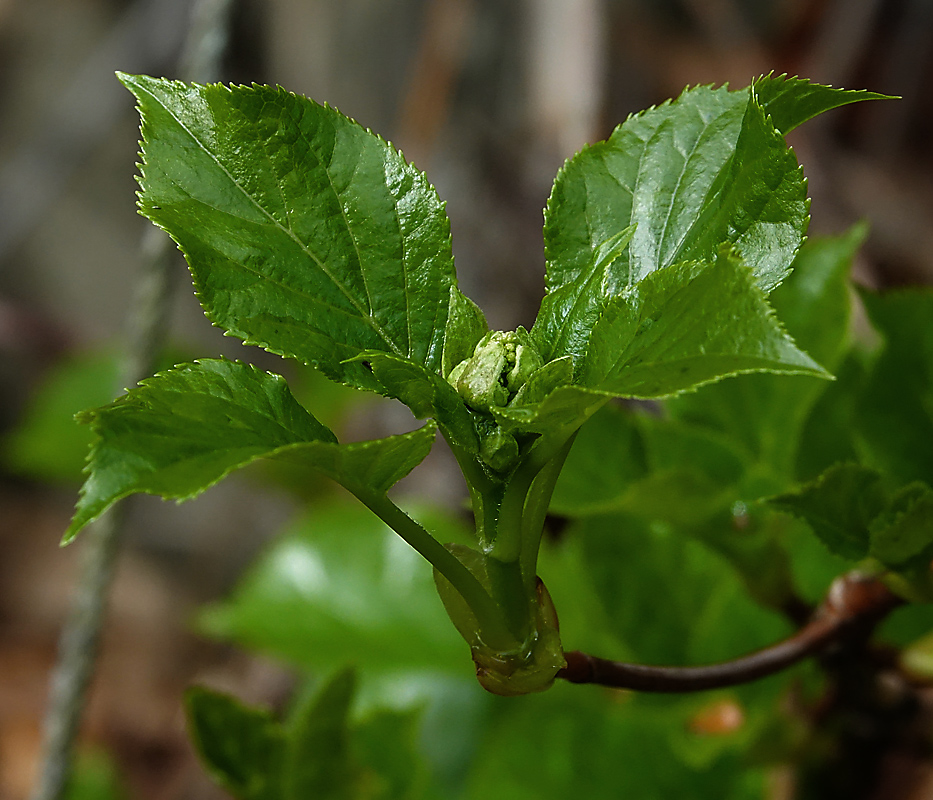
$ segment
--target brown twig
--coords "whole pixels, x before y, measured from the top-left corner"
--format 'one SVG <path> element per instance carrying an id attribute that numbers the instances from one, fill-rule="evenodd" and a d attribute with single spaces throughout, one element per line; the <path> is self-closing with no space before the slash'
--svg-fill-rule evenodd
<path id="1" fill-rule="evenodd" d="M 812 620 L 788 639 L 735 660 L 695 667 L 671 667 L 644 665 L 612 661 L 576 651 L 565 653 L 566 665 L 556 676 L 574 683 L 592 683 L 609 687 L 659 693 L 682 693 L 720 688 L 747 683 L 779 671 L 859 631 L 864 632 L 872 627 L 901 602 L 879 579 L 853 572 L 836 579 Z"/>

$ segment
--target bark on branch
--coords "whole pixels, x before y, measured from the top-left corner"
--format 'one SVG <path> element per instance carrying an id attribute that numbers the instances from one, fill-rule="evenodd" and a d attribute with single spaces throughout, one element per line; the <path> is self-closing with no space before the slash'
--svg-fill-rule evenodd
<path id="1" fill-rule="evenodd" d="M 722 688 L 746 683 L 780 671 L 795 663 L 853 635 L 865 635 L 885 616 L 902 602 L 877 578 L 853 572 L 836 579 L 810 622 L 790 637 L 776 644 L 737 659 L 709 665 L 692 667 L 653 666 L 612 661 L 577 651 L 565 653 L 566 665 L 556 676 L 574 683 L 591 683 L 609 687 L 659 693 L 681 693 Z"/>

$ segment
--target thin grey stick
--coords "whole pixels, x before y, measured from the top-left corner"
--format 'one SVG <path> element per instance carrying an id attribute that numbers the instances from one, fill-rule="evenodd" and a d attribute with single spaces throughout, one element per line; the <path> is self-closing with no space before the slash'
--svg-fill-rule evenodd
<path id="1" fill-rule="evenodd" d="M 108 598 L 124 528 L 125 503 L 120 503 L 96 523 L 84 536 L 80 575 L 73 606 L 61 636 L 57 661 L 51 677 L 49 704 L 45 718 L 41 769 L 31 800 L 60 800 L 65 794 L 72 769 L 74 746 L 86 703 L 87 690 L 94 670 Z M 143 272 L 131 321 L 133 329 L 121 377 L 122 388 L 134 385 L 153 371 L 155 360 L 164 341 L 173 283 L 174 250 L 168 236 L 152 227 L 147 231 L 142 244 Z M 180 58 L 181 72 L 185 77 L 203 82 L 217 79 L 227 37 L 228 21 L 232 0 L 199 0 L 194 7 L 188 40 Z"/>

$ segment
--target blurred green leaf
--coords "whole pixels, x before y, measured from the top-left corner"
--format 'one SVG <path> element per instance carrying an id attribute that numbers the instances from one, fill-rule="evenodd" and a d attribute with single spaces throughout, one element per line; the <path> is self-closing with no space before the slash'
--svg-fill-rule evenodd
<path id="1" fill-rule="evenodd" d="M 893 498 L 884 512 L 874 519 L 870 526 L 871 536 L 870 553 L 884 564 L 893 568 L 904 568 L 919 567 L 929 572 L 930 559 L 933 555 L 933 490 L 923 483 L 917 482 L 902 488 Z"/>
<path id="2" fill-rule="evenodd" d="M 767 502 L 775 507 L 804 519 L 830 551 L 850 560 L 860 560 L 868 555 L 871 537 L 869 532 L 873 521 L 888 504 L 880 473 L 856 464 L 844 463 L 830 468 L 816 479 L 790 492 L 769 498 Z"/>
<path id="3" fill-rule="evenodd" d="M 621 797 L 642 800 L 667 800 L 671 798 L 707 798 L 711 800 L 750 800 L 764 797 L 764 770 L 742 764 L 742 737 L 727 737 L 702 758 L 696 758 L 696 747 L 709 744 L 702 735 L 684 730 L 690 725 L 690 713 L 698 703 L 642 703 L 617 692 L 610 694 L 593 687 L 557 686 L 548 692 L 523 698 L 521 704 L 500 705 L 478 755 L 469 783 L 468 797 L 487 800 L 562 800 L 568 797 Z"/>
<path id="4" fill-rule="evenodd" d="M 857 405 L 856 424 L 870 464 L 878 468 L 897 485 L 919 480 L 933 485 L 933 323 L 933 289 L 928 288 L 893 291 L 879 295 L 864 290 L 861 295 L 872 322 L 885 339 L 884 346 L 873 366 Z"/>
<path id="5" fill-rule="evenodd" d="M 360 760 L 369 769 L 364 777 L 366 797 L 382 800 L 413 800 L 426 796 L 428 777 L 424 760 L 418 750 L 418 734 L 422 715 L 417 711 L 403 712 L 384 710 L 371 715 L 357 726 L 354 733 L 355 750 Z"/>
<path id="6" fill-rule="evenodd" d="M 801 428 L 794 472 L 796 479 L 803 481 L 813 480 L 836 462 L 858 462 L 860 458 L 855 418 L 857 402 L 867 375 L 867 368 L 864 362 L 864 353 L 854 348 L 843 361 L 836 373 L 836 380 L 825 388 L 811 408 Z"/>
<path id="7" fill-rule="evenodd" d="M 327 669 L 349 664 L 377 672 L 406 668 L 436 669 L 469 675 L 471 671 L 468 651 L 450 624 L 434 589 L 431 566 L 362 505 L 335 502 L 314 509 L 291 525 L 250 570 L 229 599 L 206 609 L 200 615 L 200 629 L 216 637 L 232 640 L 310 669 Z M 417 515 L 443 541 L 465 538 L 462 529 L 439 514 Z"/>
<path id="8" fill-rule="evenodd" d="M 331 676 L 311 695 L 294 709 L 288 720 L 282 778 L 283 800 L 303 800 L 307 798 L 324 797 L 335 800 L 351 800 L 359 795 L 356 785 L 358 769 L 351 756 L 349 740 L 348 719 L 355 692 L 356 681 L 353 669 L 344 669 Z"/>
<path id="9" fill-rule="evenodd" d="M 15 473 L 43 480 L 70 482 L 80 482 L 93 435 L 90 430 L 74 423 L 76 413 L 110 402 L 116 392 L 120 369 L 120 359 L 113 353 L 93 351 L 72 356 L 50 370 L 31 398 L 22 421 L 3 443 L 2 454 L 5 465 Z"/>
<path id="10" fill-rule="evenodd" d="M 240 800 L 282 800 L 283 770 L 285 763 L 285 738 L 280 725 L 268 711 L 245 706 L 232 697 L 200 687 L 192 687 L 186 694 L 185 701 L 190 735 L 202 761 L 215 781 Z"/>
<path id="11" fill-rule="evenodd" d="M 618 498 L 627 487 L 645 475 L 647 470 L 646 457 L 640 431 L 633 412 L 610 404 L 602 408 L 580 429 L 558 479 L 550 506 L 551 513 L 575 516 L 609 510 L 615 507 Z"/>
<path id="12" fill-rule="evenodd" d="M 775 641 L 787 629 L 782 619 L 753 602 L 729 563 L 702 543 L 660 524 L 651 525 L 636 517 L 618 514 L 588 518 L 580 524 L 578 535 L 582 538 L 588 571 L 606 611 L 608 622 L 633 658 L 640 662 L 679 665 L 708 662 L 732 658 Z"/>

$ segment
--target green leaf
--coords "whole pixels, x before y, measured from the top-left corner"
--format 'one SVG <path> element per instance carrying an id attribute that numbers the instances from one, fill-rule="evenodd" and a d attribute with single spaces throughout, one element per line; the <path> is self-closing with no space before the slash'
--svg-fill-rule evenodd
<path id="1" fill-rule="evenodd" d="M 309 466 L 348 487 L 363 486 L 382 493 L 412 469 L 428 453 L 436 433 L 431 425 L 404 435 L 375 441 L 344 445 L 337 444 L 335 436 L 294 400 L 283 378 L 241 363 L 222 360 L 204 360 L 157 374 L 108 406 L 82 414 L 83 421 L 89 422 L 98 438 L 91 452 L 87 479 L 65 542 L 117 500 L 132 493 L 143 492 L 179 500 L 190 499 L 235 469 L 262 457 L 278 457 Z"/>
<path id="2" fill-rule="evenodd" d="M 446 433 L 458 444 L 473 454 L 478 451 L 479 443 L 472 416 L 455 389 L 441 376 L 405 359 L 379 353 L 367 352 L 362 355 L 387 393 L 407 405 L 417 418 L 433 417 Z"/>
<path id="3" fill-rule="evenodd" d="M 872 522 L 885 508 L 887 501 L 880 473 L 856 464 L 846 463 L 831 467 L 818 478 L 793 491 L 767 499 L 770 504 L 805 520 L 830 551 L 845 558 L 858 561 L 868 555 L 870 544 L 870 529 Z"/>
<path id="4" fill-rule="evenodd" d="M 548 692 L 500 707 L 481 742 L 474 769 L 468 780 L 468 797 L 516 800 L 557 800 L 561 798 L 636 798 L 640 800 L 666 800 L 673 797 L 694 800 L 756 800 L 767 796 L 765 768 L 747 762 L 744 751 L 748 735 L 744 729 L 720 742 L 690 730 L 692 713 L 709 701 L 709 694 L 687 699 L 654 698 L 650 700 L 561 684 Z M 696 756 L 697 751 L 711 751 L 701 759 Z"/>
<path id="5" fill-rule="evenodd" d="M 632 412 L 615 406 L 605 406 L 581 429 L 575 440 L 558 479 L 549 509 L 551 513 L 574 516 L 602 512 L 614 508 L 619 496 L 632 484 L 645 476 L 648 468 L 644 445 L 639 428 Z M 605 458 L 606 453 L 611 453 L 611 458 Z"/>
<path id="6" fill-rule="evenodd" d="M 297 707 L 289 718 L 286 755 L 283 769 L 284 800 L 302 800 L 319 797 L 331 800 L 349 800 L 359 796 L 354 785 L 359 767 L 351 760 L 348 718 L 356 687 L 355 673 L 350 669 L 344 669 L 328 679 L 318 691 Z"/>
<path id="7" fill-rule="evenodd" d="M 776 640 L 786 628 L 781 619 L 753 602 L 729 563 L 704 544 L 667 526 L 652 524 L 628 514 L 612 514 L 586 518 L 577 532 L 582 539 L 590 575 L 613 630 L 626 647 L 627 657 L 646 663 L 681 665 L 731 659 Z"/>
<path id="8" fill-rule="evenodd" d="M 379 392 L 371 374 L 354 358 L 362 351 L 375 350 L 393 354 L 435 370 L 440 368 L 450 293 L 455 281 L 448 222 L 444 207 L 426 178 L 386 142 L 335 110 L 275 87 L 205 86 L 120 74 L 120 78 L 137 98 L 142 118 L 141 213 L 171 234 L 187 258 L 201 304 L 213 322 L 244 341 L 317 366 L 332 379 Z"/>
<path id="9" fill-rule="evenodd" d="M 847 461 L 858 461 L 861 457 L 856 446 L 855 407 L 868 370 L 859 351 L 852 351 L 843 361 L 836 371 L 836 380 L 827 387 L 812 406 L 800 430 L 796 461 L 793 472 L 798 481 L 812 480 L 835 463 Z"/>
<path id="10" fill-rule="evenodd" d="M 775 76 L 771 73 L 756 80 L 753 85 L 756 95 L 776 128 L 784 135 L 801 124 L 826 111 L 849 104 L 866 100 L 887 99 L 898 99 L 893 97 L 863 90 L 848 90 L 812 83 L 807 79 L 796 77 L 789 77 L 785 74 Z"/>
<path id="11" fill-rule="evenodd" d="M 384 800 L 415 800 L 424 796 L 424 787 L 427 780 L 427 772 L 423 757 L 418 751 L 418 733 L 422 715 L 420 710 L 404 711 L 383 710 L 371 715 L 358 725 L 354 733 L 354 742 L 359 759 L 367 769 L 366 778 L 373 789 L 370 796 Z M 456 731 L 465 735 L 466 731 Z"/>
<path id="12" fill-rule="evenodd" d="M 500 408 L 493 408 L 492 412 L 498 423 L 507 430 L 518 430 L 564 437 L 578 428 L 610 400 L 606 395 L 577 386 L 563 386 L 554 390 L 541 401 L 532 405 Z"/>
<path id="13" fill-rule="evenodd" d="M 620 258 L 636 232 L 633 224 L 599 244 L 592 253 L 592 264 L 573 278 L 548 292 L 543 299 L 531 334 L 546 362 L 567 355 L 579 357 L 585 353 L 592 330 L 598 319 L 608 286 L 612 284 L 612 270 Z"/>
<path id="14" fill-rule="evenodd" d="M 82 472 L 93 437 L 90 431 L 74 424 L 74 415 L 87 408 L 111 401 L 119 380 L 119 359 L 113 354 L 96 352 L 74 355 L 52 368 L 31 398 L 22 422 L 3 442 L 3 461 L 7 468 L 18 474 L 45 480 L 76 482 L 81 480 Z"/>
<path id="15" fill-rule="evenodd" d="M 557 177 L 546 211 L 544 228 L 548 294 L 572 284 L 577 287 L 559 305 L 586 321 L 601 302 L 659 269 L 679 262 L 713 259 L 724 241 L 735 245 L 754 272 L 756 282 L 767 292 L 785 277 L 808 222 L 805 183 L 794 156 L 778 132 L 771 126 L 752 92 L 698 87 L 686 91 L 676 100 L 627 119 L 606 141 L 584 149 L 566 164 Z M 628 248 L 607 264 L 597 257 L 599 247 L 634 224 L 636 228 Z M 605 273 L 592 282 L 587 279 L 594 270 Z M 568 344 L 580 351 L 580 343 L 575 339 Z M 556 349 L 551 357 L 566 353 Z"/>
<path id="16" fill-rule="evenodd" d="M 228 600 L 202 611 L 199 627 L 208 634 L 265 652 L 292 664 L 313 670 L 332 669 L 351 662 L 369 673 L 407 668 L 434 669 L 469 675 L 470 665 L 467 650 L 449 621 L 435 591 L 431 567 L 396 534 L 360 504 L 335 503 L 314 508 L 306 517 L 295 521 L 254 565 Z M 415 515 L 444 541 L 467 538 L 463 530 L 441 515 L 420 514 Z"/>
<path id="17" fill-rule="evenodd" d="M 489 329 L 484 314 L 478 306 L 455 287 L 452 287 L 443 351 L 442 376 L 446 378 L 455 366 L 472 355 L 476 344 Z"/>
<path id="18" fill-rule="evenodd" d="M 925 484 L 917 482 L 902 488 L 895 496 L 886 510 L 873 521 L 870 527 L 870 554 L 889 567 L 898 568 L 928 567 L 933 553 L 933 490 Z"/>
<path id="19" fill-rule="evenodd" d="M 900 484 L 919 480 L 933 485 L 933 340 L 933 289 L 927 288 L 893 291 L 879 295 L 864 290 L 861 294 L 872 322 L 884 337 L 885 344 L 871 371 L 856 408 L 856 426 L 870 463 Z"/>
<path id="20" fill-rule="evenodd" d="M 202 761 L 215 781 L 239 800 L 283 800 L 281 785 L 285 748 L 285 741 L 282 729 L 269 712 L 245 706 L 232 697 L 200 687 L 193 687 L 184 695 L 190 735 Z"/>
<path id="21" fill-rule="evenodd" d="M 755 371 L 765 371 L 830 377 L 825 370 L 797 347 L 782 328 L 750 272 L 734 255 L 722 250 L 713 262 L 684 262 L 653 273 L 608 303 L 593 332 L 581 380 L 584 387 L 611 395 L 646 398 L 671 395 L 726 376 Z"/>
<path id="22" fill-rule="evenodd" d="M 779 375 L 747 375 L 703 388 L 699 392 L 674 399 L 668 406 L 677 418 L 721 432 L 745 449 L 751 459 L 759 461 L 784 478 L 793 478 L 795 460 L 801 443 L 808 452 L 812 446 L 810 440 L 802 440 L 799 433 L 809 412 L 822 392 L 833 392 L 835 385 L 802 375 L 791 380 Z M 787 280 L 770 295 L 769 301 L 796 344 L 827 369 L 834 370 L 839 366 L 850 340 L 849 332 L 851 305 L 848 275 L 854 255 L 866 233 L 865 226 L 857 225 L 841 236 L 812 239 L 804 244 L 795 260 L 793 271 Z M 825 431 L 821 428 L 814 435 L 821 436 Z M 838 411 L 834 406 L 829 420 Z"/>

